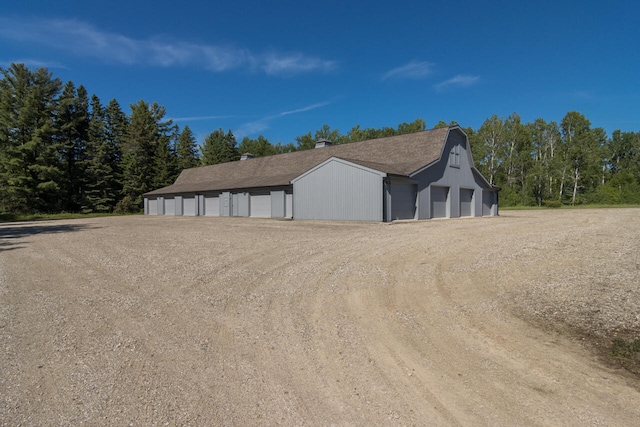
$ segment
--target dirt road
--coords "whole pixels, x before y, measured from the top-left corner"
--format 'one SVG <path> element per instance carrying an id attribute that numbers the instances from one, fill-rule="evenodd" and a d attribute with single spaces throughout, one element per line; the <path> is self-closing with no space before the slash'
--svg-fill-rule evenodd
<path id="1" fill-rule="evenodd" d="M 640 334 L 640 209 L 609 210 L 505 211 L 500 217 L 376 224 L 287 221 L 236 218 L 118 217 L 49 222 L 0 224 L 0 423 L 7 426 L 116 425 L 364 425 L 496 425 L 631 426 L 640 424 L 640 383 L 636 376 L 603 364 L 593 346 L 617 334 Z"/>

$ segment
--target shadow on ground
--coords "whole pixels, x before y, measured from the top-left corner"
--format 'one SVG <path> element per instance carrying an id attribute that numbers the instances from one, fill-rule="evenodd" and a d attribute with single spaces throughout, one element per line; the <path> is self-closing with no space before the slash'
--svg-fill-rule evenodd
<path id="1" fill-rule="evenodd" d="M 12 223 L 10 224 L 0 224 L 0 252 L 8 250 L 13 250 L 23 248 L 26 242 L 20 239 L 31 236 L 41 234 L 47 234 L 73 232 L 93 228 L 85 224 L 50 224 L 24 223 L 20 224 Z"/>

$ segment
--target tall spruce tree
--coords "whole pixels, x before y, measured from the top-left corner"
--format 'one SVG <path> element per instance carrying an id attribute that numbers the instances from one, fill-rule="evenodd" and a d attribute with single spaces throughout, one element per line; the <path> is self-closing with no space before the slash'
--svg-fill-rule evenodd
<path id="1" fill-rule="evenodd" d="M 61 208 L 60 203 L 61 189 L 58 183 L 63 174 L 58 153 L 54 144 L 55 129 L 53 120 L 56 106 L 56 102 L 62 83 L 43 67 L 32 73 L 24 64 L 13 64 L 7 69 L 0 69 L 2 76 L 0 83 L 0 209 L 7 212 L 35 212 L 40 211 L 55 212 Z"/>
<path id="2" fill-rule="evenodd" d="M 170 148 L 170 143 L 175 129 L 171 120 L 163 121 L 166 112 L 165 108 L 155 103 L 151 105 L 142 100 L 130 106 L 132 111 L 125 139 L 125 144 L 123 152 L 123 196 L 128 197 L 127 204 L 132 204 L 141 208 L 142 194 L 158 187 L 169 184 L 171 179 L 175 178 L 175 162 L 170 161 L 171 156 L 175 155 Z"/>
<path id="3" fill-rule="evenodd" d="M 179 134 L 176 146 L 177 164 L 178 171 L 198 166 L 200 163 L 200 159 L 198 153 L 198 147 L 196 143 L 196 140 L 191 130 L 187 124 Z"/>
<path id="4" fill-rule="evenodd" d="M 238 160 L 240 158 L 236 144 L 236 139 L 230 130 L 225 134 L 222 129 L 218 129 L 207 136 L 201 148 L 202 155 L 201 160 L 202 165 L 210 165 Z"/>
<path id="5" fill-rule="evenodd" d="M 72 81 L 66 83 L 57 105 L 55 117 L 56 132 L 55 139 L 56 146 L 61 160 L 63 174 L 60 180 L 62 209 L 68 211 L 78 211 L 80 207 L 84 205 L 85 189 L 87 182 L 85 174 L 86 164 L 86 142 L 88 138 L 89 122 L 89 103 L 86 89 L 81 85 L 77 89 Z"/>

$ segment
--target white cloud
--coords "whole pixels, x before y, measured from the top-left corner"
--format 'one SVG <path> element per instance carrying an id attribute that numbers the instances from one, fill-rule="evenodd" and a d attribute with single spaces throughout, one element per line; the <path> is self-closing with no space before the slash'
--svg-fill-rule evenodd
<path id="1" fill-rule="evenodd" d="M 313 104 L 293 110 L 286 111 L 263 117 L 257 120 L 243 124 L 239 128 L 235 130 L 234 134 L 237 138 L 241 138 L 245 136 L 258 133 L 270 128 L 270 122 L 281 117 L 294 114 L 298 114 L 327 106 L 332 103 L 327 101 Z"/>
<path id="2" fill-rule="evenodd" d="M 256 54 L 246 49 L 231 46 L 198 44 L 177 40 L 168 40 L 156 38 L 144 39 L 136 39 L 120 34 L 104 31 L 86 23 L 74 20 L 48 19 L 12 19 L 0 17 L 0 38 L 17 41 L 22 43 L 43 45 L 81 57 L 93 58 L 109 63 L 118 63 L 128 65 L 136 64 L 165 67 L 190 66 L 199 66 L 212 71 L 219 72 L 242 68 L 263 70 L 266 74 L 287 76 L 312 72 L 326 72 L 335 68 L 335 62 L 318 58 L 300 53 L 280 53 Z"/>
<path id="3" fill-rule="evenodd" d="M 7 68 L 12 64 L 24 64 L 30 68 L 45 68 L 68 69 L 64 65 L 58 62 L 54 61 L 46 61 L 38 60 L 27 58 L 18 58 L 10 61 L 4 60 L 0 60 L 0 67 Z"/>
<path id="4" fill-rule="evenodd" d="M 400 67 L 395 68 L 383 74 L 382 80 L 393 79 L 421 79 L 429 77 L 431 75 L 433 68 L 433 64 L 425 61 L 420 62 L 418 61 L 412 61 Z"/>
<path id="5" fill-rule="evenodd" d="M 450 79 L 439 83 L 434 86 L 437 91 L 441 91 L 451 86 L 466 87 L 476 84 L 480 80 L 480 76 L 465 75 L 459 74 Z"/>

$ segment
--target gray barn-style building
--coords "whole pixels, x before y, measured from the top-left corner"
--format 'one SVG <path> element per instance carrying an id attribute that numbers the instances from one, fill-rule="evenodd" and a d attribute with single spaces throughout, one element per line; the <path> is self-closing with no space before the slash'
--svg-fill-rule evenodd
<path id="1" fill-rule="evenodd" d="M 318 141 L 315 149 L 257 158 L 245 155 L 238 161 L 184 170 L 172 185 L 144 194 L 144 213 L 150 215 L 227 216 L 329 220 L 386 221 L 410 219 L 449 218 L 498 215 L 498 187 L 492 186 L 474 166 L 467 136 L 458 125 L 408 134 L 333 146 L 329 141 Z"/>

